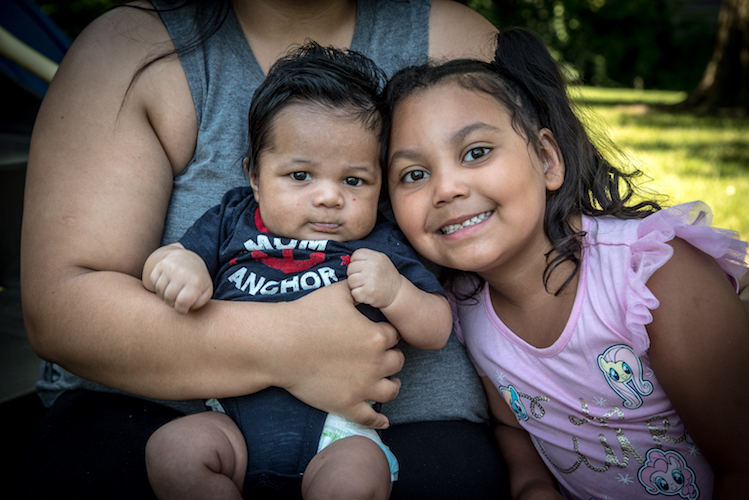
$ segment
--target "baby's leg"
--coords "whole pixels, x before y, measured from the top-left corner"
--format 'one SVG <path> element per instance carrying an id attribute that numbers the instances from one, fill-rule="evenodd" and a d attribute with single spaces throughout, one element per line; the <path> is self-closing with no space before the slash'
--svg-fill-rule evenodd
<path id="1" fill-rule="evenodd" d="M 241 498 L 247 464 L 247 450 L 245 440 L 235 423 L 226 414 L 209 411 L 176 419 L 158 429 L 150 438 L 146 447 L 146 458 L 149 481 L 159 499 Z"/>
<path id="2" fill-rule="evenodd" d="M 362 436 L 351 436 L 333 442 L 315 455 L 306 468 L 302 483 L 302 493 L 305 500 L 326 499 L 388 499 L 391 488 L 390 470 L 387 458 L 381 448 L 370 439 Z"/>

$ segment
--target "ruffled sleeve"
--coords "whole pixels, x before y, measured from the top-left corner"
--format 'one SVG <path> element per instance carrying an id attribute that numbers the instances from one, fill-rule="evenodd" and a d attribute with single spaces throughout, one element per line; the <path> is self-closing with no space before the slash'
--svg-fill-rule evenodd
<path id="1" fill-rule="evenodd" d="M 673 249 L 667 242 L 679 237 L 698 249 L 714 258 L 738 291 L 738 280 L 747 272 L 747 243 L 740 240 L 737 232 L 724 229 L 711 227 L 712 215 L 710 208 L 703 202 L 695 201 L 659 211 L 642 220 L 637 229 L 637 239 L 630 245 L 631 255 L 631 274 L 628 281 L 630 286 L 626 321 L 629 329 L 635 331 L 652 322 L 652 315 L 650 311 L 658 307 L 659 302 L 646 286 L 648 279 L 673 256 Z"/>

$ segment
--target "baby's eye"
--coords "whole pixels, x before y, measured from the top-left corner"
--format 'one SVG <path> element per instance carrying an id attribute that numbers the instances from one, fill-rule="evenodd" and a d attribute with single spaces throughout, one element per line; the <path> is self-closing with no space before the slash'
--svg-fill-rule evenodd
<path id="1" fill-rule="evenodd" d="M 485 156 L 489 151 L 489 149 L 484 147 L 476 147 L 469 150 L 464 157 L 464 161 L 468 161 L 469 162 L 478 160 Z"/>
<path id="2" fill-rule="evenodd" d="M 294 180 L 298 181 L 302 181 L 309 180 L 310 176 L 308 172 L 300 171 L 296 172 L 290 173 L 290 177 Z"/>
<path id="3" fill-rule="evenodd" d="M 344 184 L 355 187 L 362 185 L 364 181 L 360 178 L 355 177 L 351 176 L 353 177 L 348 177 L 344 179 Z"/>
<path id="4" fill-rule="evenodd" d="M 402 181 L 407 183 L 411 183 L 420 181 L 425 179 L 429 177 L 429 175 L 426 171 L 420 170 L 412 170 L 405 173 L 402 177 Z"/>

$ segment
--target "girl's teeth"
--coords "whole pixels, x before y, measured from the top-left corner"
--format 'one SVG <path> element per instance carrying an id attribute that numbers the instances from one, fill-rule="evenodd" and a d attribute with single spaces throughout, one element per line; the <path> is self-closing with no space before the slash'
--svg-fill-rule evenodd
<path id="1" fill-rule="evenodd" d="M 492 213 L 492 211 L 487 211 L 461 223 L 462 224 L 454 224 L 445 226 L 440 230 L 442 234 L 448 235 L 462 228 L 477 224 L 488 218 Z"/>

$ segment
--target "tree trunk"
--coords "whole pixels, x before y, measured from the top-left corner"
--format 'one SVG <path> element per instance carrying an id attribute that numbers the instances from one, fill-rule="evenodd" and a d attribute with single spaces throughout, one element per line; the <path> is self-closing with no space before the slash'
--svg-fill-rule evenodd
<path id="1" fill-rule="evenodd" d="M 713 55 L 705 70 L 701 81 L 680 106 L 700 114 L 728 114 L 736 116 L 749 116 L 749 0 L 723 0 L 719 14 L 717 38 Z"/>

